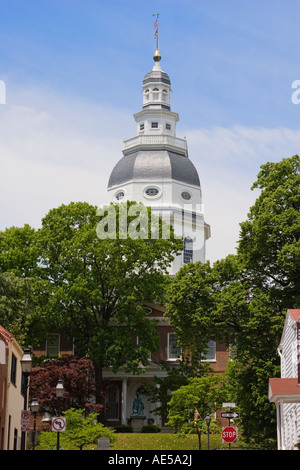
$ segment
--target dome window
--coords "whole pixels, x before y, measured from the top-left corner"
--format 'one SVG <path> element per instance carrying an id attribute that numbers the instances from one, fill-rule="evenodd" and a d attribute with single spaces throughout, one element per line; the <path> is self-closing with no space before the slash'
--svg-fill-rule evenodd
<path id="1" fill-rule="evenodd" d="M 181 194 L 182 199 L 186 200 L 190 200 L 191 199 L 191 195 L 190 192 L 186 191 L 183 191 Z"/>
<path id="2" fill-rule="evenodd" d="M 145 195 L 149 197 L 154 197 L 158 196 L 160 192 L 158 188 L 156 187 L 149 187 L 145 189 Z"/>
<path id="3" fill-rule="evenodd" d="M 184 239 L 184 245 L 183 260 L 184 264 L 186 264 L 192 262 L 193 262 L 193 241 L 191 238 L 187 237 L 185 238 Z"/>
<path id="4" fill-rule="evenodd" d="M 118 191 L 115 196 L 115 199 L 119 201 L 123 199 L 125 196 L 125 195 L 124 191 Z"/>

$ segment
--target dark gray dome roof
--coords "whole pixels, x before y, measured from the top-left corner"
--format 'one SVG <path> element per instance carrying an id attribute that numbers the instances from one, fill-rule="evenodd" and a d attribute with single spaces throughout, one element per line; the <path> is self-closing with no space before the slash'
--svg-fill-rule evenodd
<path id="1" fill-rule="evenodd" d="M 200 187 L 200 180 L 196 169 L 188 157 L 166 150 L 138 150 L 124 156 L 115 166 L 110 176 L 108 188 L 121 185 L 132 180 L 139 181 L 157 181 L 161 180 L 172 179 L 183 183 Z"/>
<path id="2" fill-rule="evenodd" d="M 171 85 L 171 82 L 169 77 L 167 73 L 162 71 L 150 71 L 152 72 L 148 72 L 144 77 L 143 81 L 143 85 L 149 84 L 152 82 L 159 82 Z"/>

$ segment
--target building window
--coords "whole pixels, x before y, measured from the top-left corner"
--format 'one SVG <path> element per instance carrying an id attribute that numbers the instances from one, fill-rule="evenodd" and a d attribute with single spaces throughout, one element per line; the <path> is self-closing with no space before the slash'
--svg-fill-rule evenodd
<path id="1" fill-rule="evenodd" d="M 180 358 L 181 354 L 181 349 L 177 344 L 176 337 L 175 333 L 169 333 L 168 336 L 168 360 L 176 360 Z"/>
<path id="2" fill-rule="evenodd" d="M 60 335 L 55 333 L 53 334 L 49 334 L 47 339 L 46 346 L 46 355 L 50 357 L 55 357 L 59 355 L 60 349 Z"/>
<path id="3" fill-rule="evenodd" d="M 118 191 L 115 196 L 116 200 L 118 200 L 118 201 L 123 199 L 125 195 L 124 191 Z"/>
<path id="4" fill-rule="evenodd" d="M 141 124 L 140 125 L 140 131 L 144 130 L 144 123 L 143 123 Z"/>
<path id="5" fill-rule="evenodd" d="M 106 398 L 107 408 L 107 419 L 111 420 L 115 420 L 119 419 L 119 391 L 118 389 L 114 387 L 110 387 L 107 394 Z"/>
<path id="6" fill-rule="evenodd" d="M 191 198 L 191 194 L 187 191 L 183 191 L 181 194 L 182 199 L 186 200 L 190 200 Z"/>
<path id="7" fill-rule="evenodd" d="M 12 355 L 11 362 L 11 372 L 10 379 L 12 384 L 16 385 L 17 366 L 17 360 L 13 353 Z"/>
<path id="8" fill-rule="evenodd" d="M 145 189 L 145 195 L 149 197 L 154 197 L 159 195 L 159 189 L 155 187 L 149 187 Z"/>
<path id="9" fill-rule="evenodd" d="M 183 260 L 184 264 L 186 264 L 193 261 L 193 241 L 192 239 L 187 237 L 187 238 L 184 239 L 184 245 Z"/>
<path id="10" fill-rule="evenodd" d="M 171 124 L 167 123 L 166 124 L 165 128 L 166 126 L 166 130 L 171 130 Z"/>
<path id="11" fill-rule="evenodd" d="M 153 129 L 158 128 L 158 122 L 152 122 L 151 125 L 152 130 Z"/>
<path id="12" fill-rule="evenodd" d="M 205 356 L 205 360 L 210 361 L 214 361 L 216 358 L 216 342 L 212 340 L 208 342 L 208 351 L 206 355 Z"/>

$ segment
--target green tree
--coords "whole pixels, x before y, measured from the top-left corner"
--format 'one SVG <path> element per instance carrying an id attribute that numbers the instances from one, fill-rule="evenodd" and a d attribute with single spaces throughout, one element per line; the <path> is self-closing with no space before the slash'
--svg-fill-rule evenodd
<path id="1" fill-rule="evenodd" d="M 215 299 L 214 294 L 214 287 L 215 281 L 212 270 L 209 262 L 205 263 L 198 262 L 184 265 L 179 271 L 168 287 L 166 297 L 166 315 L 175 331 L 177 340 L 184 352 L 188 350 L 189 358 L 194 370 L 198 372 L 198 376 L 205 372 L 205 368 L 201 360 L 203 360 L 208 350 L 208 343 L 214 333 L 211 322 L 211 312 L 214 308 Z"/>
<path id="2" fill-rule="evenodd" d="M 61 447 L 66 450 L 83 450 L 84 447 L 96 443 L 100 437 L 107 437 L 112 443 L 115 439 L 114 433 L 97 421 L 97 413 L 93 413 L 85 417 L 84 414 L 84 410 L 70 408 L 70 409 L 62 413 L 66 418 L 66 429 L 63 433 L 61 431 L 60 442 Z M 39 444 L 37 449 L 42 450 L 51 450 L 55 448 L 57 435 L 53 432 L 42 432 L 39 437 Z"/>
<path id="3" fill-rule="evenodd" d="M 60 408 L 65 410 L 71 407 L 78 409 L 84 408 L 86 409 L 91 408 L 90 404 L 92 403 L 95 393 L 94 368 L 91 360 L 84 357 L 80 358 L 70 355 L 55 359 L 44 359 L 42 363 L 37 368 L 32 371 L 30 378 L 30 395 L 31 399 L 37 396 L 40 406 L 39 413 L 42 414 L 46 412 L 52 416 L 57 416 Z M 63 400 L 59 403 L 56 397 L 56 386 L 59 379 L 62 380 L 65 390 Z"/>
<path id="4" fill-rule="evenodd" d="M 19 277 L 12 273 L 8 272 L 0 273 L 0 324 L 16 338 L 20 345 L 26 346 L 32 318 L 33 292 L 32 280 L 27 278 Z"/>
<path id="5" fill-rule="evenodd" d="M 100 387 L 103 367 L 110 367 L 115 371 L 121 366 L 136 372 L 141 372 L 140 364 L 147 364 L 150 351 L 156 350 L 158 343 L 158 337 L 154 327 L 155 323 L 148 318 L 144 303 L 156 301 L 162 302 L 169 276 L 167 270 L 174 256 L 182 247 L 182 241 L 175 239 L 172 229 L 169 238 L 161 238 L 164 226 L 160 218 L 153 231 L 153 216 L 150 209 L 130 203 L 123 205 L 111 205 L 101 211 L 86 203 L 72 203 L 67 206 L 63 205 L 50 211 L 42 221 L 42 227 L 38 232 L 37 242 L 39 247 L 41 272 L 38 297 L 41 301 L 41 312 L 48 326 L 67 331 L 70 336 L 75 338 L 77 355 L 89 357 L 94 364 L 97 382 L 96 399 L 100 401 Z M 128 236 L 131 229 L 137 236 Z M 141 213 L 134 213 L 139 208 Z"/>
<path id="6" fill-rule="evenodd" d="M 262 166 L 257 178 L 251 189 L 259 189 L 260 193 L 254 204 L 250 209 L 247 220 L 241 223 L 241 230 L 238 248 L 238 252 L 252 280 L 252 286 L 256 286 L 270 293 L 270 299 L 280 303 L 283 308 L 295 308 L 300 305 L 300 173 L 300 157 L 296 155 L 289 158 L 285 158 L 276 163 L 267 163 Z"/>
<path id="7" fill-rule="evenodd" d="M 184 385 L 187 385 L 190 378 L 198 377 L 204 375 L 205 373 L 212 372 L 212 369 L 207 361 L 202 364 L 196 363 L 196 370 L 193 365 L 195 361 L 191 361 L 190 355 L 186 354 L 179 360 L 179 364 L 175 367 L 163 361 L 160 363 L 161 370 L 166 372 L 166 376 L 155 376 L 155 385 L 149 385 L 145 386 L 148 395 L 148 399 L 156 406 L 151 412 L 157 415 L 160 415 L 163 420 L 167 419 L 169 407 L 169 403 L 172 397 L 172 392 Z"/>
<path id="8" fill-rule="evenodd" d="M 13 273 L 15 276 L 20 277 L 29 278 L 36 274 L 38 267 L 37 260 L 38 262 L 38 252 L 36 242 L 35 244 L 36 230 L 27 224 L 22 227 L 15 227 L 13 226 L 5 229 L 4 231 L 0 232 L 0 273 L 9 272 Z"/>
<path id="9" fill-rule="evenodd" d="M 226 387 L 220 383 L 221 376 L 217 375 L 209 375 L 199 378 L 190 378 L 187 385 L 182 386 L 173 392 L 169 405 L 168 421 L 167 425 L 171 426 L 177 434 L 189 434 L 196 431 L 198 439 L 199 450 L 201 450 L 201 436 L 206 427 L 205 418 L 207 414 L 212 415 L 221 407 L 226 395 Z"/>

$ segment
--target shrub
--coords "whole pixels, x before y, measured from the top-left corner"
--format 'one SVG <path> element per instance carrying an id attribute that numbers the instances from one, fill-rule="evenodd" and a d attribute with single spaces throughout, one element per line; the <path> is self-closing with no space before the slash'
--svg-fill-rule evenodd
<path id="1" fill-rule="evenodd" d="M 144 433 L 159 433 L 161 430 L 159 426 L 155 425 L 144 425 L 142 428 L 141 432 Z"/>
<path id="2" fill-rule="evenodd" d="M 120 425 L 115 427 L 115 431 L 118 433 L 131 433 L 132 431 L 132 427 L 128 425 Z"/>

